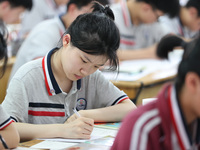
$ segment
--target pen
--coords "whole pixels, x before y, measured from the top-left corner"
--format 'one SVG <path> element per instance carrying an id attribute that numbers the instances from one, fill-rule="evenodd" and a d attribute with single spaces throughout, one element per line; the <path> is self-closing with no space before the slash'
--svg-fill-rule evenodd
<path id="1" fill-rule="evenodd" d="M 74 108 L 73 109 L 74 113 L 79 117 L 81 117 L 77 110 Z"/>

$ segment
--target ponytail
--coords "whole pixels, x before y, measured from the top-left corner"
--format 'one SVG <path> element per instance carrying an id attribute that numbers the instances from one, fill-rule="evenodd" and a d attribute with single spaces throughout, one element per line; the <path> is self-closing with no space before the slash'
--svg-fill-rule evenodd
<path id="1" fill-rule="evenodd" d="M 179 37 L 174 35 L 166 35 L 168 36 L 164 36 L 160 41 L 157 47 L 156 53 L 158 57 L 163 58 L 168 58 L 168 54 L 171 50 L 172 52 L 174 48 L 179 46 L 184 47 L 186 44 L 186 42 Z"/>
<path id="2" fill-rule="evenodd" d="M 92 9 L 93 7 L 93 12 L 97 12 L 105 14 L 106 16 L 113 20 L 115 20 L 115 18 L 113 12 L 108 5 L 104 6 L 98 2 L 95 1 L 93 6 Z"/>

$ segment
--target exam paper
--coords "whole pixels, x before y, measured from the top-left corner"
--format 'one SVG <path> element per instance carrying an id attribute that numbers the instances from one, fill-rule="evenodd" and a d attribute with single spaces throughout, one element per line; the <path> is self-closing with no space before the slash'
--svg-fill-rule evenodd
<path id="1" fill-rule="evenodd" d="M 50 141 L 46 140 L 48 141 L 43 141 L 39 143 L 32 146 L 31 147 L 31 148 L 44 149 L 51 149 L 49 150 L 58 149 L 56 150 L 61 149 L 62 149 L 70 147 L 75 145 L 78 143 L 74 143 L 60 142 Z"/>
<path id="2" fill-rule="evenodd" d="M 167 59 L 145 59 L 133 60 L 123 61 L 120 63 L 119 70 L 119 75 L 117 72 L 109 71 L 102 71 L 103 75 L 109 80 L 118 81 L 135 81 L 151 73 L 158 71 L 164 71 L 159 75 L 166 76 L 170 74 L 164 73 L 165 70 L 172 70 L 173 68 L 173 72 L 171 71 L 169 72 L 173 75 L 176 74 L 177 70 L 177 68 L 181 60 L 183 52 L 182 50 L 176 50 L 174 51 L 169 53 L 168 57 L 168 61 Z M 158 76 L 154 78 L 159 78 Z"/>
<path id="3" fill-rule="evenodd" d="M 96 139 L 101 138 L 107 136 L 113 136 L 115 137 L 117 133 L 117 130 L 107 129 L 102 128 L 94 127 L 93 131 L 91 135 L 91 138 L 89 139 L 67 139 L 59 138 L 43 139 L 39 139 L 42 140 L 48 141 L 63 142 L 67 142 L 76 143 L 85 142 L 87 141 Z"/>

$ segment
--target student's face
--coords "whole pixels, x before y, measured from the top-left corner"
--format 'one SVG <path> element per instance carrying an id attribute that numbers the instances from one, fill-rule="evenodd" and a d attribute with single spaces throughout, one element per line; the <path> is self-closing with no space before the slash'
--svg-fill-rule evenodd
<path id="1" fill-rule="evenodd" d="M 61 62 L 63 69 L 64 72 L 66 76 L 69 80 L 74 81 L 80 79 L 89 75 L 93 73 L 100 67 L 104 65 L 107 60 L 107 59 L 105 56 L 101 55 L 91 55 L 86 53 L 75 47 L 68 44 L 68 45 L 63 47 L 62 51 Z"/>
<path id="2" fill-rule="evenodd" d="M 142 23 L 147 24 L 156 22 L 158 20 L 158 16 L 159 17 L 163 15 L 163 12 L 159 10 L 154 8 L 150 5 L 146 4 L 144 4 L 142 14 L 141 12 L 140 21 Z"/>
<path id="3" fill-rule="evenodd" d="M 196 8 L 192 7 L 190 8 L 188 8 L 189 16 L 187 16 L 187 20 L 186 25 L 191 31 L 196 31 L 200 30 L 200 16 L 198 16 L 198 12 Z"/>
<path id="4" fill-rule="evenodd" d="M 66 5 L 69 1 L 70 0 L 54 0 L 57 5 Z"/>
<path id="5" fill-rule="evenodd" d="M 75 20 L 77 17 L 78 16 L 82 14 L 91 12 L 92 11 L 91 6 L 92 8 L 92 4 L 89 4 L 80 8 L 78 8 L 75 4 L 71 4 L 68 9 L 67 14 L 71 15 L 70 16 L 70 18 L 71 22 Z"/>
<path id="6" fill-rule="evenodd" d="M 21 14 L 25 11 L 25 8 L 23 7 L 18 7 L 14 8 L 10 7 L 7 7 L 6 10 L 5 8 L 2 16 L 2 20 L 7 24 L 17 23 L 15 22 L 19 21 L 19 18 Z"/>
<path id="7" fill-rule="evenodd" d="M 200 17 L 199 17 L 195 16 L 197 17 L 191 18 L 189 28 L 191 31 L 196 31 L 200 30 Z"/>

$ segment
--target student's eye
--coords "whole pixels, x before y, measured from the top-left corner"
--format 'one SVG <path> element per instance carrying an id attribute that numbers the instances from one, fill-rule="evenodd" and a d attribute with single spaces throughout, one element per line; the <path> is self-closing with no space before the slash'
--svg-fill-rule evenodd
<path id="1" fill-rule="evenodd" d="M 86 61 L 81 58 L 83 63 L 88 63 Z"/>
<path id="2" fill-rule="evenodd" d="M 98 66 L 93 66 L 98 69 L 100 67 Z"/>

